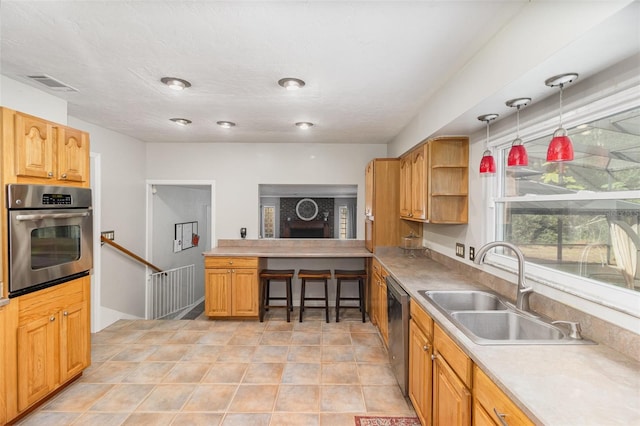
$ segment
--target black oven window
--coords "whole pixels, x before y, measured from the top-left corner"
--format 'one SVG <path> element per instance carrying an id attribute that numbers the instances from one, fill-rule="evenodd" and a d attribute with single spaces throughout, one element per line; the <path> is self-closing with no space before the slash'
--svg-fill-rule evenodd
<path id="1" fill-rule="evenodd" d="M 78 260 L 80 258 L 81 234 L 80 226 L 76 225 L 67 225 L 63 226 L 54 226 L 34 229 L 31 233 L 31 268 L 34 270 L 46 268 Z"/>

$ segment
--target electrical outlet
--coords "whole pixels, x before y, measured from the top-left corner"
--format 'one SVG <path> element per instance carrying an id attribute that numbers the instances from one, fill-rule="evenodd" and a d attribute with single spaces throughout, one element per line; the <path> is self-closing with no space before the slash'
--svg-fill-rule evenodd
<path id="1" fill-rule="evenodd" d="M 464 244 L 460 243 L 456 243 L 456 256 L 464 258 L 465 256 L 465 248 Z"/>
<path id="2" fill-rule="evenodd" d="M 105 238 L 106 239 L 113 241 L 115 238 L 115 233 L 112 229 L 111 231 L 105 231 L 101 232 L 101 236 Z"/>
<path id="3" fill-rule="evenodd" d="M 469 260 L 474 261 L 475 259 L 475 247 L 470 246 L 469 249 Z"/>

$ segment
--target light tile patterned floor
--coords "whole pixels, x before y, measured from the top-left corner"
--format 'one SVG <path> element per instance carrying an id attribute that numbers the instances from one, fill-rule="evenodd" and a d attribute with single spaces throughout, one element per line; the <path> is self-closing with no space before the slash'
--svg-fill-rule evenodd
<path id="1" fill-rule="evenodd" d="M 340 323 L 324 323 L 322 310 L 306 311 L 304 322 L 300 323 L 296 314 L 288 324 L 281 308 L 268 312 L 266 322 L 209 320 L 202 316 L 194 320 L 120 321 L 92 336 L 92 365 L 80 379 L 21 421 L 21 425 L 253 425 L 312 425 L 354 426 L 354 415 L 382 415 L 415 416 L 412 406 L 401 394 L 389 365 L 386 351 L 376 329 L 370 322 L 362 323 L 356 310 L 346 310 Z"/>

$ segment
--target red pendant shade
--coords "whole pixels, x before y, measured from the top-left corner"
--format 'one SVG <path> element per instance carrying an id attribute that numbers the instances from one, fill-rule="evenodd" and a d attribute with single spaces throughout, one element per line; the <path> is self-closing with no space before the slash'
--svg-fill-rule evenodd
<path id="1" fill-rule="evenodd" d="M 498 117 L 498 114 L 486 114 L 478 117 L 477 116 L 478 120 L 482 121 L 486 123 L 486 132 L 487 134 L 486 139 L 487 149 L 483 153 L 480 164 L 479 170 L 480 174 L 495 174 L 497 169 L 495 160 L 491 152 L 488 148 L 489 140 L 489 123 Z"/>
<path id="2" fill-rule="evenodd" d="M 496 173 L 496 165 L 494 157 L 491 154 L 491 150 L 486 150 L 483 154 L 480 164 L 480 174 L 492 174 Z"/>
<path id="3" fill-rule="evenodd" d="M 560 128 L 555 133 L 548 147 L 547 156 L 547 162 L 559 162 L 572 161 L 574 158 L 574 152 L 572 142 L 564 129 Z"/>
<path id="4" fill-rule="evenodd" d="M 526 150 L 524 146 L 520 144 L 516 145 L 514 144 L 511 148 L 508 155 L 508 160 L 507 166 L 528 166 L 528 155 Z"/>
<path id="5" fill-rule="evenodd" d="M 564 85 L 572 82 L 579 77 L 577 73 L 568 73 L 555 76 L 550 78 L 545 81 L 545 84 L 550 87 L 559 87 L 560 91 L 559 101 L 560 99 L 559 111 L 560 125 L 558 129 L 554 132 L 553 137 L 549 145 L 547 153 L 547 162 L 559 162 L 572 161 L 574 158 L 574 152 L 572 143 L 566 131 L 562 126 L 563 92 Z"/>

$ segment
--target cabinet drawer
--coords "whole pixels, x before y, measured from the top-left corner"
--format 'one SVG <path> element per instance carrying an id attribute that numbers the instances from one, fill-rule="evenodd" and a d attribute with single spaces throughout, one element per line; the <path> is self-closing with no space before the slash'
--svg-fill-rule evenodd
<path id="1" fill-rule="evenodd" d="M 436 349 L 447 361 L 450 366 L 468 388 L 471 388 L 472 372 L 472 368 L 473 364 L 471 360 L 443 330 L 436 324 L 434 324 L 434 345 Z"/>
<path id="2" fill-rule="evenodd" d="M 223 257 L 205 256 L 205 268 L 227 268 L 231 267 L 242 268 L 257 268 L 259 263 L 257 257 Z"/>
<path id="3" fill-rule="evenodd" d="M 425 334 L 428 340 L 433 341 L 433 321 L 430 316 L 426 313 L 418 303 L 411 299 L 410 302 L 410 316 L 418 326 Z"/>
<path id="4" fill-rule="evenodd" d="M 498 415 L 500 415 L 504 421 L 511 426 L 526 425 L 534 425 L 529 419 L 510 399 L 507 395 L 503 393 L 491 379 L 478 367 L 474 366 L 473 373 L 474 387 L 473 385 L 474 404 L 480 403 L 485 414 L 489 416 L 496 424 L 502 424 Z M 473 411 L 476 412 L 476 406 Z"/>
<path id="5" fill-rule="evenodd" d="M 86 277 L 28 294 L 17 298 L 19 302 L 19 324 L 27 322 L 45 315 L 51 315 L 70 305 L 82 302 L 85 298 L 83 290 L 85 280 L 90 279 Z"/>

